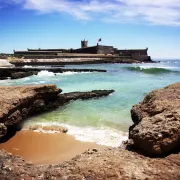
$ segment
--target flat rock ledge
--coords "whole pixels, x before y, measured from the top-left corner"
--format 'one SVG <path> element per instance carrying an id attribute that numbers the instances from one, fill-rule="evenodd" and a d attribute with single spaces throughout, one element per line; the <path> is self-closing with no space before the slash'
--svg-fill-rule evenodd
<path id="1" fill-rule="evenodd" d="M 134 125 L 130 127 L 129 134 L 129 138 L 134 141 L 134 146 L 143 152 L 149 155 L 153 155 L 158 156 L 163 155 L 167 153 L 171 153 L 175 148 L 176 150 L 180 149 L 180 82 L 175 84 L 171 85 L 161 89 L 153 91 L 146 96 L 143 101 L 132 107 L 131 114 Z"/>
<path id="2" fill-rule="evenodd" d="M 97 180 L 133 180 L 131 179 L 138 180 L 152 179 L 159 180 L 180 180 L 180 160 L 178 155 L 172 155 L 165 158 L 149 158 L 130 151 L 118 149 L 119 148 L 107 148 L 102 150 L 94 149 L 85 151 L 83 154 L 77 156 L 71 160 L 67 162 L 62 163 L 58 165 L 45 165 L 37 166 L 30 163 L 25 162 L 22 158 L 17 156 L 13 156 L 4 151 L 0 151 L 0 179 L 4 180 L 5 179 L 9 180 L 10 179 L 17 180 L 21 179 L 56 180 Z"/>
<path id="3" fill-rule="evenodd" d="M 54 109 L 65 104 L 72 100 L 83 99 L 97 98 L 99 97 L 106 96 L 114 92 L 114 90 L 96 90 L 88 92 L 76 92 L 61 94 L 62 90 L 58 88 L 54 85 L 33 85 L 29 86 L 1 86 L 0 89 L 0 97 L 1 95 L 0 104 L 1 107 L 0 112 L 0 135 L 3 136 L 7 134 L 8 130 L 12 131 L 12 129 L 16 129 L 16 126 L 20 126 L 18 125 L 28 116 L 38 113 Z"/>

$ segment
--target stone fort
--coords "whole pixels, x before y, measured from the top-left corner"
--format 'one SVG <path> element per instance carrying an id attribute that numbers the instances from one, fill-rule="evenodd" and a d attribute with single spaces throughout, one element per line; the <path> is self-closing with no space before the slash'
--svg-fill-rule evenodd
<path id="1" fill-rule="evenodd" d="M 98 44 L 94 46 L 88 46 L 88 41 L 84 40 L 82 40 L 81 43 L 81 48 L 75 49 L 32 49 L 27 49 L 27 51 L 14 51 L 14 55 L 26 57 L 24 58 L 37 58 L 41 57 L 46 58 L 55 58 L 61 56 L 62 58 L 62 54 L 69 54 L 70 56 L 76 54 L 77 56 L 81 54 L 82 55 L 83 53 L 86 57 L 86 53 L 88 55 L 92 54 L 95 55 L 95 54 L 100 55 L 111 55 L 120 57 L 125 58 L 131 58 L 144 61 L 146 60 L 150 60 L 150 56 L 148 56 L 148 48 L 142 49 L 122 49 L 114 48 L 113 46 L 101 45 Z"/>

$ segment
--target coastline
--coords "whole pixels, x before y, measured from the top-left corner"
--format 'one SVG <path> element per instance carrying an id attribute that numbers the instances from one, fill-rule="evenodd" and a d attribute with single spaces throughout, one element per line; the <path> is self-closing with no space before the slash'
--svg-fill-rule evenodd
<path id="1" fill-rule="evenodd" d="M 137 63 L 151 63 L 155 62 L 151 60 L 147 61 L 143 61 L 130 58 L 123 58 L 119 57 L 107 56 L 103 58 L 97 57 L 84 57 L 84 58 L 80 56 L 81 57 L 70 57 L 52 58 L 48 58 L 44 59 L 39 58 L 29 59 L 13 59 L 9 60 L 10 63 L 16 66 L 33 65 L 37 65 L 35 66 L 42 65 L 75 65 L 92 64 L 98 64 L 115 63 L 120 63 L 120 64 L 124 63 L 128 64 Z"/>
<path id="2" fill-rule="evenodd" d="M 43 138 L 39 142 L 37 137 L 32 137 L 32 132 L 26 131 L 31 134 L 26 139 L 24 133 L 22 138 L 18 139 L 11 145 L 20 143 L 23 148 L 27 148 L 26 152 L 28 151 L 33 152 L 33 148 L 41 148 L 46 154 L 45 158 L 43 158 L 43 164 L 41 158 L 42 152 L 37 151 L 33 154 L 37 155 L 41 160 L 40 166 L 38 162 L 29 162 L 19 156 L 15 156 L 3 150 L 0 150 L 0 165 L 1 163 L 0 179 L 53 179 L 136 179 L 175 179 L 179 180 L 180 176 L 179 171 L 180 160 L 179 151 L 179 114 L 178 110 L 180 106 L 179 105 L 180 83 L 176 83 L 161 89 L 155 90 L 146 95 L 143 101 L 136 105 L 135 104 L 131 110 L 131 116 L 134 124 L 129 128 L 129 140 L 123 143 L 121 147 L 115 148 L 108 147 L 106 148 L 97 148 L 91 147 L 90 150 L 84 151 L 88 148 L 86 143 L 85 148 L 82 150 L 82 143 L 76 148 L 74 148 L 77 141 L 74 141 L 73 137 L 68 136 L 64 144 L 62 140 L 58 138 L 54 141 L 49 133 L 45 138 L 45 134 L 41 134 Z M 76 154 L 67 161 L 60 163 L 59 156 L 55 152 L 60 152 L 57 147 L 58 144 L 60 148 L 63 148 L 63 158 L 67 153 L 68 155 L 76 150 L 80 153 L 79 148 L 83 153 L 78 155 Z M 14 113 L 6 119 L 11 123 L 6 125 L 11 125 L 12 121 L 9 120 L 14 120 L 16 113 Z M 56 165 L 48 165 L 52 157 L 51 152 L 57 161 L 53 163 Z M 45 89 L 42 86 L 39 92 L 43 99 L 42 93 Z M 48 92 L 52 95 L 55 90 L 50 92 L 46 88 L 46 93 Z M 13 147 L 16 151 L 21 149 L 17 147 Z M 16 135 L 22 133 L 25 131 L 19 131 Z M 9 143 L 14 139 L 10 138 Z M 73 145 L 73 147 L 66 145 L 68 144 Z M 28 145 L 26 144 L 31 142 L 32 144 Z M 59 134 L 52 134 L 54 135 L 59 136 Z M 18 103 L 17 99 L 14 103 Z M 166 110 L 159 111 L 164 108 Z"/>
<path id="3" fill-rule="evenodd" d="M 30 162 L 34 164 L 55 164 L 62 163 L 62 162 L 70 160 L 77 155 L 79 155 L 88 149 L 99 148 L 105 147 L 94 143 L 83 142 L 76 140 L 73 136 L 65 134 L 66 133 L 48 133 L 36 132 L 28 130 L 22 130 L 18 132 L 17 131 L 16 135 L 6 142 L 0 144 L 0 150 L 5 149 L 8 153 L 12 153 L 12 155 L 16 155 L 20 156 L 26 160 L 28 162 Z"/>

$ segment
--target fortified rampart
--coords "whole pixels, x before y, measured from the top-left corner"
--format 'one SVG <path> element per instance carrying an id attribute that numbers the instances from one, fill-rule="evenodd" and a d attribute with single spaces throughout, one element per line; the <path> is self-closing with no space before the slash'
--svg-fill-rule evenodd
<path id="1" fill-rule="evenodd" d="M 94 46 L 90 47 L 76 49 L 74 49 L 73 48 L 72 53 L 79 53 L 92 54 L 97 54 L 97 46 Z"/>
<path id="2" fill-rule="evenodd" d="M 115 55 L 121 58 L 131 58 L 136 60 L 147 61 L 151 59 L 149 55 L 148 57 L 148 48 L 144 49 L 119 49 L 112 47 L 114 46 L 109 46 L 101 45 L 97 44 L 96 46 L 87 47 L 88 43 L 88 41 L 84 40 L 85 41 L 81 41 L 81 48 L 75 49 L 27 49 L 27 51 L 14 51 L 14 55 L 21 56 L 31 59 L 32 57 L 38 59 L 39 57 L 48 58 L 57 58 L 63 54 L 63 56 L 66 56 L 62 53 L 68 53 L 90 54 L 94 54 Z"/>
<path id="3" fill-rule="evenodd" d="M 121 50 L 117 49 L 116 52 L 118 54 L 121 56 L 132 56 L 132 54 L 136 54 L 136 56 L 139 55 L 140 56 L 144 55 L 147 56 L 148 55 L 147 50 L 148 52 L 148 48 L 144 49 L 129 49 Z"/>
<path id="4" fill-rule="evenodd" d="M 111 46 L 97 45 L 97 54 L 114 54 L 114 48 L 115 47 Z"/>
<path id="5" fill-rule="evenodd" d="M 46 51 L 44 52 L 49 51 L 47 52 L 51 51 L 54 51 L 64 53 L 70 53 L 71 49 L 39 49 L 41 48 L 37 49 L 28 49 L 30 48 L 26 49 L 30 52 L 35 51 L 41 51 L 39 52 Z M 17 52 L 16 50 L 15 52 Z"/>

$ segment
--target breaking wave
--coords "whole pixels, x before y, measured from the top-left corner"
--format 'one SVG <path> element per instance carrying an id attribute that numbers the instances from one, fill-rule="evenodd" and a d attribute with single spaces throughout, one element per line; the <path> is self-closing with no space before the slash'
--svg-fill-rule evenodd
<path id="1" fill-rule="evenodd" d="M 56 75 L 66 76 L 70 75 L 79 74 L 83 74 L 92 73 L 90 72 L 74 72 L 68 71 L 66 72 L 60 73 L 56 73 Z"/>
<path id="2" fill-rule="evenodd" d="M 37 76 L 42 77 L 50 76 L 54 76 L 56 75 L 52 72 L 49 72 L 45 70 L 40 71 L 37 75 Z"/>
<path id="3" fill-rule="evenodd" d="M 27 123 L 26 126 L 23 128 L 27 130 L 32 130 L 36 132 L 50 133 L 54 133 L 61 132 L 67 129 L 67 134 L 71 135 L 75 137 L 75 139 L 79 140 L 83 142 L 93 142 L 97 144 L 102 145 L 114 147 L 119 147 L 124 140 L 125 142 L 128 138 L 128 134 L 127 132 L 119 131 L 119 130 L 107 127 L 78 127 L 61 123 L 52 122 L 49 122 L 45 123 L 35 123 L 35 125 L 32 125 L 31 123 L 30 127 Z"/>
<path id="4" fill-rule="evenodd" d="M 169 69 L 154 67 L 148 67 L 150 68 L 146 67 L 142 67 L 136 66 L 138 67 L 126 67 L 124 68 L 130 71 L 142 72 L 148 74 L 156 74 L 171 73 L 177 73 L 177 71 L 174 71 Z"/>
<path id="5" fill-rule="evenodd" d="M 69 71 L 61 73 L 56 73 L 50 72 L 46 70 L 43 70 L 41 71 L 36 75 L 40 77 L 45 77 L 50 76 L 48 77 L 53 76 L 59 75 L 62 76 L 67 76 L 77 74 L 83 74 L 92 73 L 90 72 L 71 72 Z"/>

